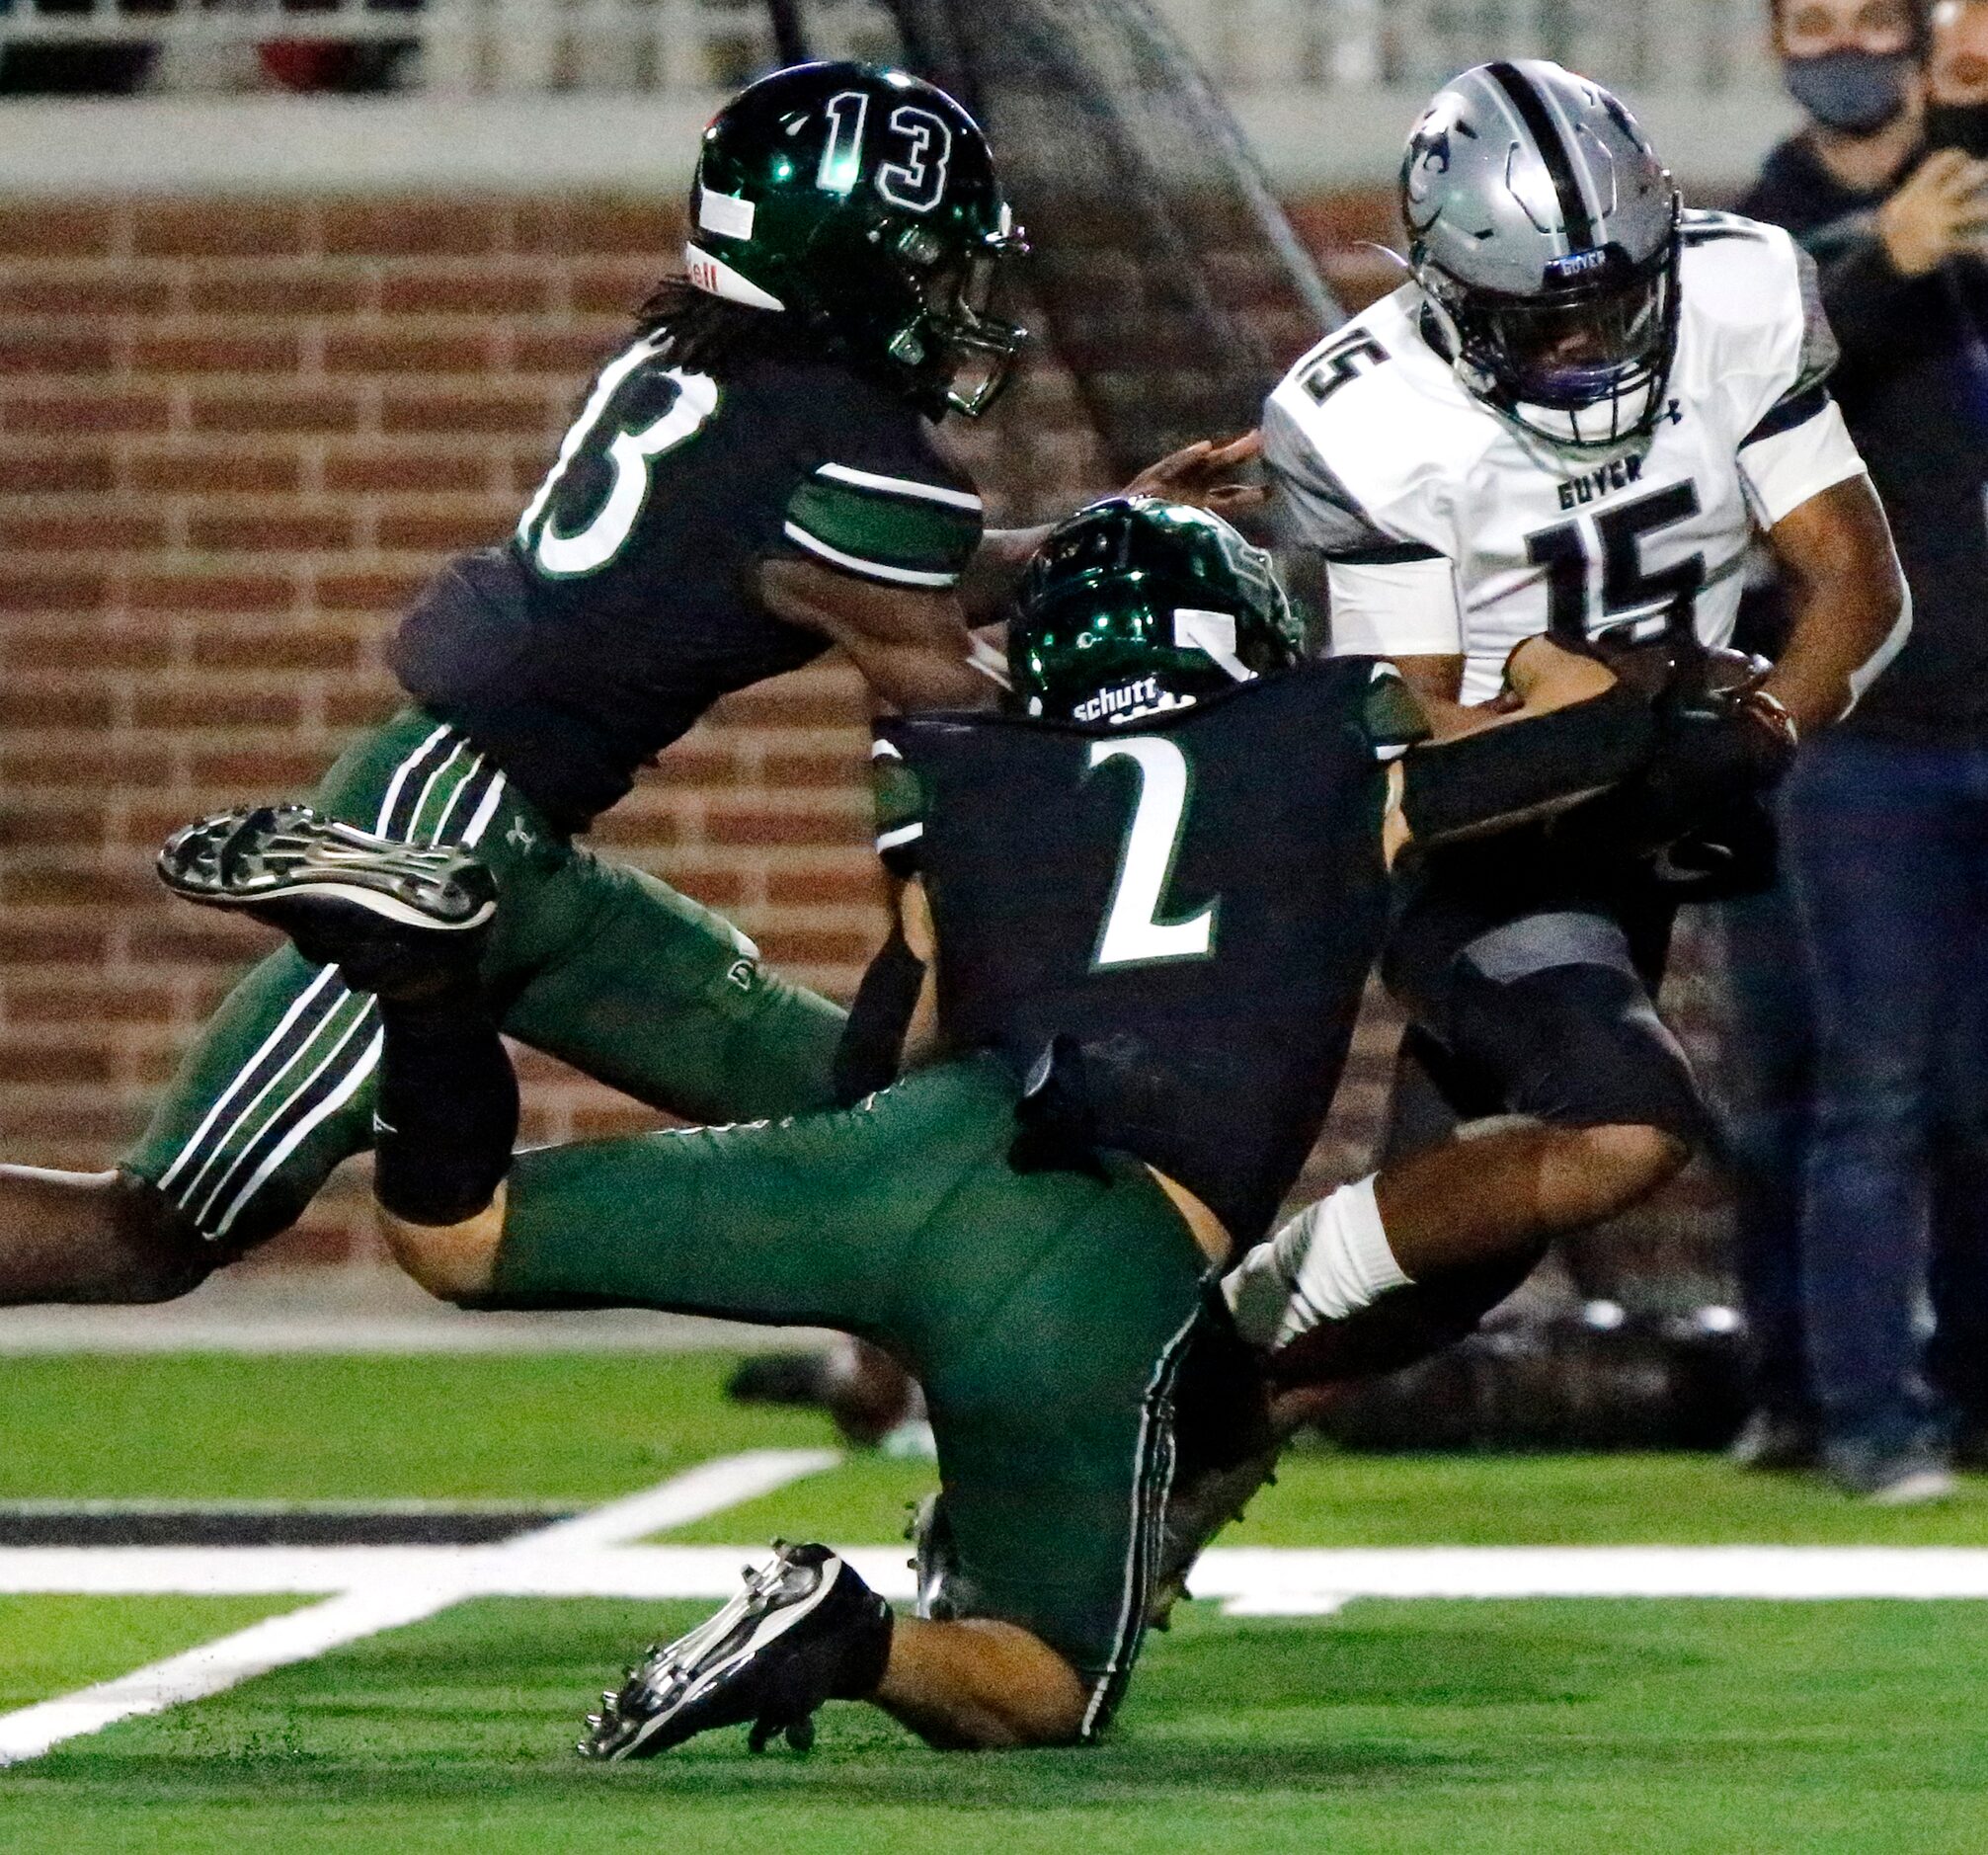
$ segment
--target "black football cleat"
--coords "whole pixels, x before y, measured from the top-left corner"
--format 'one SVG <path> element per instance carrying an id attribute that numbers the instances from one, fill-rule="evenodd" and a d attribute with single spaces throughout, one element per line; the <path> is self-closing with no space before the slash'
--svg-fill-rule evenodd
<path id="1" fill-rule="evenodd" d="M 177 895 L 204 906 L 238 910 L 282 930 L 313 963 L 339 965 L 356 990 L 384 991 L 471 969 L 497 906 L 495 882 L 486 866 L 456 847 L 416 846 L 383 839 L 292 804 L 217 815 L 186 827 L 169 839 L 156 859 L 160 879 Z"/>
<path id="2" fill-rule="evenodd" d="M 617 1692 L 603 1694 L 600 1712 L 590 1715 L 578 1751 L 587 1758 L 614 1762 L 651 1757 L 712 1729 L 751 1723 L 750 1748 L 757 1753 L 779 1734 L 800 1751 L 813 1744 L 815 1711 L 830 1699 L 866 1697 L 882 1678 L 891 1641 L 893 1613 L 844 1561 L 825 1546 L 776 1544 L 773 1559 L 762 1568 L 747 1568 L 745 1590 L 702 1625 L 667 1647 L 652 1648 Z"/>

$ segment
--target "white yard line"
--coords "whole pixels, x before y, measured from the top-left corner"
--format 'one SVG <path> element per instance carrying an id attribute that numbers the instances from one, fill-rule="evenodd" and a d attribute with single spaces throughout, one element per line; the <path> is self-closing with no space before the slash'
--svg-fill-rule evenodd
<path id="1" fill-rule="evenodd" d="M 1217 1548 L 1204 1555 L 1191 1580 L 1192 1593 L 1241 1615 L 1320 1615 L 1352 1599 L 1684 1598 L 1790 1601 L 1861 1599 L 1988 1600 L 1988 1548 L 1745 1547 L 1649 1547 L 1323 1549 Z M 468 1595 L 717 1600 L 735 1594 L 741 1562 L 765 1552 L 765 1543 L 711 1546 L 640 1546 L 574 1537 L 572 1520 L 498 1546 L 0 1548 L 0 1594 L 322 1595 L 409 1588 Z M 895 1600 L 914 1595 L 908 1550 L 903 1545 L 838 1548 L 876 1589 Z M 626 1535 L 697 1517 L 682 1506 L 664 1507 L 671 1485 L 630 1501 Z M 761 1492 L 835 1461 L 827 1452 L 794 1452 L 795 1468 L 774 1482 L 774 1464 L 762 1458 Z M 709 1466 L 709 1476 L 749 1462 L 742 1458 Z"/>
<path id="2" fill-rule="evenodd" d="M 1274 1606 L 1288 1602 L 1307 1610 L 1328 1598 L 1719 1598 L 1764 1600 L 1988 1599 L 1988 1548 L 1773 1546 L 1643 1546 L 1635 1547 L 1340 1549 L 1219 1548 L 1206 1554 L 1190 1579 L 1193 1595 L 1220 1599 L 1247 1614 L 1276 1614 Z"/>
<path id="3" fill-rule="evenodd" d="M 656 1531 L 707 1516 L 839 1463 L 834 1450 L 762 1450 L 706 1463 L 650 1490 L 490 1547 L 426 1549 L 334 1549 L 268 1552 L 258 1549 L 0 1549 L 0 1591 L 100 1591 L 262 1594 L 337 1592 L 327 1601 L 273 1619 L 75 1694 L 0 1716 L 0 1767 L 40 1756 L 57 1744 L 126 1719 L 214 1695 L 243 1681 L 434 1614 L 469 1596 L 546 1582 L 567 1560 L 596 1558 Z"/>
<path id="4" fill-rule="evenodd" d="M 352 1591 L 257 1625 L 78 1693 L 0 1716 L 0 1767 L 36 1758 L 66 1740 L 95 1733 L 121 1720 L 157 1713 L 185 1702 L 204 1698 L 276 1669 L 316 1656 L 382 1631 L 419 1620 L 454 1602 L 457 1592 L 402 1584 L 381 1590 Z"/>
<path id="5" fill-rule="evenodd" d="M 616 1500 L 506 1543 L 499 1551 L 514 1555 L 556 1554 L 592 1547 L 612 1547 L 702 1518 L 772 1492 L 797 1480 L 833 1469 L 842 1460 L 838 1451 L 819 1450 L 759 1450 L 707 1462 L 655 1488 Z"/>

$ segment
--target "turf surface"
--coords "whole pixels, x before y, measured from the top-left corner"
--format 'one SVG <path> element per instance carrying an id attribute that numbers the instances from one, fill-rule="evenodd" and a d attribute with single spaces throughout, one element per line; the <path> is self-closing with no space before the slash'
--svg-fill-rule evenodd
<path id="1" fill-rule="evenodd" d="M 1561 1851 L 1943 1855 L 1988 1848 L 1988 1739 L 1980 1732 L 1979 1670 L 1988 1660 L 1988 1603 L 1361 1602 L 1328 1619 L 1240 1621 L 1190 1605 L 1173 1634 L 1154 1639 L 1115 1734 L 1093 1751 L 946 1759 L 858 1708 L 832 1709 L 815 1755 L 748 1758 L 738 1734 L 699 1742 L 653 1766 L 597 1772 L 566 1752 L 587 1701 L 644 1642 L 696 1620 L 708 1607 L 486 1599 L 0 1773 L 0 1852 L 140 1850 L 160 1855 L 562 1851 L 657 1844 L 671 1851 L 946 1852 L 1349 1851 L 1349 1855 Z M 0 1498 L 597 1499 L 642 1488 L 713 1454 L 828 1441 L 820 1419 L 724 1407 L 714 1357 L 10 1359 Z M 1898 1514 L 1860 1507 L 1800 1480 L 1753 1478 L 1688 1458 L 1349 1458 L 1298 1454 L 1232 1541 L 1262 1544 L 1762 1542 L 1988 1545 L 1988 1488 L 1976 1481 L 1952 1506 Z M 288 1608 L 288 1599 L 0 1598 L 0 1709 L 68 1691 Z M 863 1457 L 674 1536 L 740 1543 L 783 1532 L 889 1541 L 932 1469 Z"/>
<path id="2" fill-rule="evenodd" d="M 713 1354 L 406 1357 L 60 1356 L 6 1359 L 8 1444 L 0 1453 L 0 1498 L 64 1497 L 519 1499 L 585 1503 L 647 1486 L 707 1457 L 753 1447 L 821 1446 L 835 1441 L 827 1421 L 808 1413 L 729 1407 L 718 1393 L 732 1361 Z M 1803 1478 L 1745 1476 L 1710 1458 L 1658 1456 L 1378 1458 L 1298 1451 L 1227 1543 L 1267 1545 L 1747 1543 L 1988 1545 L 1988 1480 L 1969 1478 L 1953 1503 L 1892 1512 L 1856 1504 Z M 931 1465 L 869 1457 L 667 1536 L 712 1544 L 813 1533 L 848 1543 L 896 1540 L 907 1508 L 936 1483 Z"/>
<path id="3" fill-rule="evenodd" d="M 7 1445 L 0 1453 L 0 1497 L 295 1498 L 505 1498 L 591 1501 L 650 1485 L 708 1457 L 757 1446 L 818 1446 L 832 1439 L 831 1425 L 818 1415 L 731 1407 L 719 1394 L 733 1360 L 717 1354 L 296 1357 L 63 1355 L 5 1359 Z"/>
<path id="4" fill-rule="evenodd" d="M 714 1735 L 653 1764 L 599 1772 L 567 1754 L 579 1705 L 649 1632 L 687 1624 L 696 1607 L 485 1601 L 157 1720 L 136 1721 L 0 1777 L 0 1848 L 184 1851 L 580 1851 L 650 1842 L 682 1853 L 932 1851 L 1333 1851 L 1398 1855 L 1606 1849 L 1687 1855 L 1776 1850 L 1876 1855 L 1978 1851 L 1988 1837 L 1988 1746 L 1979 1731 L 1979 1670 L 1988 1654 L 1988 1606 L 1912 1604 L 1367 1603 L 1323 1623 L 1230 1622 L 1198 1613 L 1154 1646 L 1114 1738 L 1092 1751 L 964 1758 L 928 1753 L 862 1709 L 832 1709 L 814 1756 L 748 1756 L 740 1734 Z"/>

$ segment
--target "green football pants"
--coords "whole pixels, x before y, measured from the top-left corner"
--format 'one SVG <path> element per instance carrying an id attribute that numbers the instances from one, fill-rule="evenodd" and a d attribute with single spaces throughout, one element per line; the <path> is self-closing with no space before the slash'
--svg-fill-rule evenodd
<path id="1" fill-rule="evenodd" d="M 950 1608 L 1019 1624 L 1063 1653 L 1092 1686 L 1087 1734 L 1114 1708 L 1142 1636 L 1173 1457 L 1171 1391 L 1176 1364 L 1201 1315 L 1204 1259 L 1185 1222 L 1143 1165 L 1106 1155 L 1106 1177 L 1010 1169 L 1015 1089 L 1001 1065 L 981 1056 L 919 1072 L 853 1108 L 748 1126 L 693 1130 L 539 1150 L 515 1162 L 492 1306 L 638 1305 L 776 1324 L 827 1325 L 870 1337 L 897 1356 L 923 1385 L 938 1447 L 943 1520 L 954 1548 Z"/>
<path id="2" fill-rule="evenodd" d="M 829 1105 L 833 1059 L 844 1013 L 826 1000 L 763 973 L 752 942 L 721 919 L 649 875 L 602 860 L 567 842 L 464 736 L 426 712 L 412 708 L 352 748 L 329 772 L 310 802 L 323 812 L 396 841 L 462 843 L 493 869 L 502 901 L 482 970 L 505 1031 L 646 1103 L 696 1121 L 750 1120 Z M 287 947 L 260 962 L 231 993 L 186 1059 L 125 1168 L 155 1183 L 208 1238 L 234 1251 L 261 1242 L 293 1222 L 339 1162 L 370 1146 L 373 1081 L 380 1050 L 379 1012 L 369 997 L 349 992 L 333 968 L 313 966 Z"/>

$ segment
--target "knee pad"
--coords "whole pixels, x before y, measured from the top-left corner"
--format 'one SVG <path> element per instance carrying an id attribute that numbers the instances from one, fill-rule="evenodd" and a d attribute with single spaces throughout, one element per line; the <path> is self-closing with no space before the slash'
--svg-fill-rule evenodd
<path id="1" fill-rule="evenodd" d="M 1458 954 L 1448 977 L 1439 1033 L 1462 1060 L 1497 1076 L 1506 1110 L 1563 1126 L 1653 1126 L 1694 1152 L 1706 1145 L 1710 1121 L 1684 1050 L 1659 1016 L 1631 959 L 1626 935 L 1618 925 L 1602 916 L 1569 913 L 1527 917 L 1479 937 Z"/>

